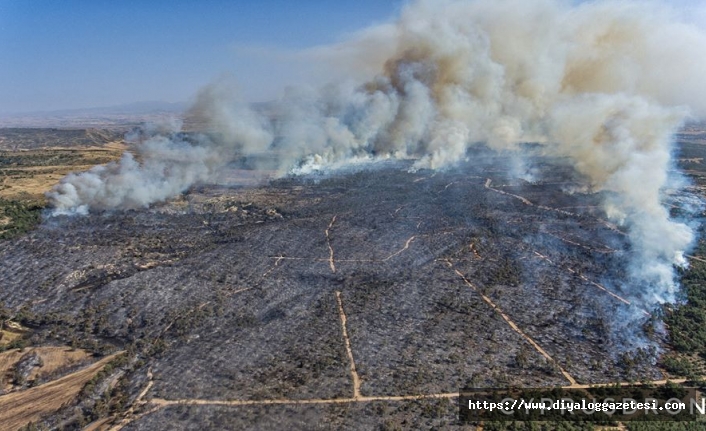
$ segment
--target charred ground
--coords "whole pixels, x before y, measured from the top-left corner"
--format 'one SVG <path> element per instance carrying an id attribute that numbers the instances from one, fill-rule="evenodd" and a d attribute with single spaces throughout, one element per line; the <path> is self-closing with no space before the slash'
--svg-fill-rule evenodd
<path id="1" fill-rule="evenodd" d="M 644 315 L 639 298 L 625 288 L 628 243 L 623 231 L 602 219 L 599 196 L 579 192 L 581 180 L 562 160 L 533 157 L 527 166 L 539 174 L 535 182 L 520 181 L 509 169 L 511 157 L 477 149 L 467 164 L 446 172 L 410 171 L 408 163 L 385 162 L 338 174 L 276 180 L 262 186 L 203 185 L 175 200 L 144 210 L 49 218 L 29 234 L 0 243 L 0 305 L 4 320 L 21 324 L 24 332 L 3 347 L 68 345 L 101 355 L 126 351 L 109 371 L 100 373 L 72 402 L 43 421 L 46 426 L 78 427 L 95 420 L 132 429 L 190 429 L 194 427 L 258 429 L 274 426 L 301 430 L 316 422 L 324 429 L 391 429 L 445 427 L 456 424 L 455 393 L 462 387 L 545 386 L 662 379 L 665 375 L 647 344 L 672 349 L 645 316 L 644 328 L 620 327 L 625 315 Z M 681 134 L 680 164 L 693 178 L 695 190 L 703 194 L 705 145 L 700 134 Z M 672 371 L 680 364 L 699 375 L 700 361 L 687 346 L 678 345 L 670 357 Z M 673 332 L 689 329 L 693 322 L 667 310 Z M 696 259 L 689 274 L 704 268 Z"/>

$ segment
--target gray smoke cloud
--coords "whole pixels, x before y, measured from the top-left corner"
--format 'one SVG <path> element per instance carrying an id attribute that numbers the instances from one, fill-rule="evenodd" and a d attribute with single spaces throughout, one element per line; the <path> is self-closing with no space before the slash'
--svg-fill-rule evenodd
<path id="1" fill-rule="evenodd" d="M 86 212 L 92 209 L 137 208 L 172 197 L 196 183 L 209 181 L 226 162 L 243 155 L 267 152 L 277 155 L 281 171 L 309 172 L 318 168 L 369 158 L 411 158 L 415 168 L 444 168 L 466 158 L 471 143 L 483 142 L 497 150 L 516 151 L 523 142 L 541 143 L 546 154 L 565 157 L 588 179 L 591 190 L 606 192 L 606 216 L 628 227 L 635 254 L 634 274 L 646 286 L 645 299 L 651 304 L 675 299 L 674 265 L 685 265 L 683 254 L 694 239 L 691 228 L 670 218 L 662 199 L 669 184 L 673 133 L 688 118 L 706 118 L 706 86 L 701 82 L 706 65 L 706 31 L 684 19 L 684 14 L 665 3 L 633 1 L 596 1 L 577 4 L 568 1 L 482 0 L 420 0 L 407 5 L 395 22 L 372 27 L 336 46 L 316 47 L 301 54 L 348 70 L 348 82 L 319 89 L 300 88 L 288 91 L 267 116 L 253 112 L 221 82 L 208 87 L 199 94 L 194 113 L 212 134 L 188 141 L 176 133 L 151 136 L 138 147 L 135 157 L 127 153 L 121 161 L 67 176 L 47 195 L 56 213 Z"/>

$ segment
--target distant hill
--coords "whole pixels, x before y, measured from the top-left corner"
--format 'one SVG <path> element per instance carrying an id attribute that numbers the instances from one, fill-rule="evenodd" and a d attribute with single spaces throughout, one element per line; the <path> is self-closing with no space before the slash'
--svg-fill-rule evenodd
<path id="1" fill-rule="evenodd" d="M 87 108 L 52 110 L 48 110 L 14 113 L 0 113 L 0 118 L 13 117 L 48 116 L 63 116 L 93 114 L 140 114 L 160 112 L 167 112 L 182 113 L 190 106 L 185 102 L 140 101 L 131 103 L 109 106 Z"/>
<path id="2" fill-rule="evenodd" d="M 110 128 L 119 129 L 128 128 L 144 122 L 154 121 L 169 117 L 181 117 L 189 105 L 185 102 L 170 103 L 172 102 L 147 101 L 106 107 L 87 108 L 79 109 L 0 114 L 0 127 L 25 127 L 92 128 Z"/>

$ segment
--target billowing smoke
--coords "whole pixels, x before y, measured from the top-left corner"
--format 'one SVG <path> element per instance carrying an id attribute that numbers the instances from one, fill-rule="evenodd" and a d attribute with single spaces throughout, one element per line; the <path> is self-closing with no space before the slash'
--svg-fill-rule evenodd
<path id="1" fill-rule="evenodd" d="M 56 212 L 143 207 L 177 194 L 197 182 L 209 181 L 225 163 L 243 155 L 266 152 L 276 154 L 283 170 L 295 168 L 302 173 L 323 165 L 363 158 L 415 158 L 415 168 L 443 168 L 466 158 L 471 144 L 483 142 L 498 150 L 516 150 L 522 142 L 541 143 L 546 154 L 566 157 L 589 180 L 591 189 L 607 193 L 606 212 L 611 219 L 628 226 L 635 254 L 636 271 L 647 286 L 656 286 L 647 301 L 658 302 L 674 299 L 673 264 L 684 264 L 682 254 L 694 238 L 688 226 L 671 220 L 661 201 L 669 180 L 673 134 L 686 118 L 706 118 L 706 86 L 701 82 L 706 66 L 706 32 L 682 19 L 684 14 L 662 3 L 627 1 L 568 2 L 549 0 L 517 0 L 421 1 L 406 5 L 397 21 L 367 29 L 337 46 L 311 49 L 301 55 L 341 65 L 350 71 L 348 83 L 317 88 L 288 90 L 269 116 L 257 115 L 219 84 L 206 88 L 199 96 L 195 111 L 211 134 L 188 142 L 175 133 L 150 137 L 138 149 L 136 157 L 126 154 L 120 162 L 67 176 L 48 196 Z"/>
<path id="2" fill-rule="evenodd" d="M 127 135 L 126 140 L 137 145 L 136 156 L 128 152 L 124 153 L 120 161 L 97 166 L 85 172 L 69 174 L 47 195 L 55 215 L 66 214 L 87 214 L 90 208 L 99 210 L 140 208 L 175 196 L 197 183 L 213 181 L 217 171 L 239 154 L 266 148 L 272 141 L 272 137 L 260 123 L 261 119 L 250 110 L 247 104 L 235 102 L 227 86 L 215 84 L 202 91 L 193 109 L 197 117 L 208 118 L 208 124 L 218 130 L 218 139 L 204 134 L 188 135 L 180 132 L 182 122 L 174 120 L 148 125 Z"/>
<path id="3" fill-rule="evenodd" d="M 150 138 L 141 144 L 139 154 L 140 162 L 131 153 L 125 152 L 119 162 L 96 166 L 86 172 L 66 176 L 48 195 L 54 208 L 54 214 L 88 213 L 89 207 L 98 209 L 117 208 L 133 208 L 144 207 L 154 202 L 163 200 L 181 192 L 196 182 L 208 180 L 213 166 L 219 162 L 211 148 L 193 145 L 173 135 L 158 135 Z"/>

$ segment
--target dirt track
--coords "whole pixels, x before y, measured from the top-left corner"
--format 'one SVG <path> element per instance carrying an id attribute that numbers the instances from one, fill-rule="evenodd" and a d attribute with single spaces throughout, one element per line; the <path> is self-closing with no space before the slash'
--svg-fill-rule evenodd
<path id="1" fill-rule="evenodd" d="M 31 422 L 35 422 L 45 415 L 57 410 L 66 403 L 74 399 L 84 385 L 106 364 L 122 353 L 120 352 L 106 357 L 95 363 L 81 370 L 51 382 L 32 388 L 23 391 L 11 393 L 0 397 L 0 431 L 8 431 L 15 430 Z"/>

